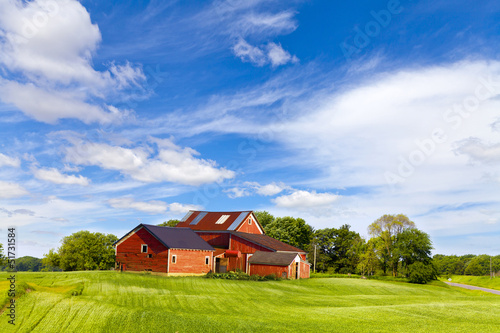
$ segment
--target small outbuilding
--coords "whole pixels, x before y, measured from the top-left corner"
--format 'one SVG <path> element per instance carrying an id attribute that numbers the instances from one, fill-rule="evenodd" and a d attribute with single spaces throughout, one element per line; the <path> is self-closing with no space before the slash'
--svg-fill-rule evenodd
<path id="1" fill-rule="evenodd" d="M 274 274 L 285 279 L 294 279 L 309 278 L 310 267 L 308 263 L 302 259 L 298 253 L 288 252 L 271 252 L 257 251 L 248 259 L 249 267 L 249 275 L 256 275 L 264 276 Z"/>

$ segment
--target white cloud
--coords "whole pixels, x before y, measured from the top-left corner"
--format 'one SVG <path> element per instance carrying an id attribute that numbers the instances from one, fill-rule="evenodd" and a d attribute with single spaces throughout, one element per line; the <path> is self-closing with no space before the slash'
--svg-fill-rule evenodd
<path id="1" fill-rule="evenodd" d="M 281 182 L 277 183 L 273 182 L 272 183 L 265 185 L 261 185 L 257 186 L 256 190 L 258 194 L 266 196 L 272 196 L 282 192 L 282 191 L 286 189 L 291 189 L 283 183 Z"/>
<path id="2" fill-rule="evenodd" d="M 19 167 L 21 162 L 20 162 L 19 158 L 15 158 L 9 157 L 1 153 L 0 154 L 0 167 L 4 166 Z"/>
<path id="3" fill-rule="evenodd" d="M 124 117 L 112 110 L 102 101 L 108 96 L 115 96 L 130 87 L 137 87 L 146 79 L 141 69 L 132 67 L 128 62 L 123 65 L 110 64 L 108 71 L 96 71 L 92 64 L 92 57 L 101 41 L 101 36 L 98 26 L 92 23 L 88 12 L 77 0 L 60 1 L 42 0 L 25 1 L 9 0 L 0 3 L 0 35 L 4 38 L 0 39 L 0 66 L 3 70 L 0 75 L 0 99 L 15 106 L 26 114 L 40 121 L 51 123 L 63 118 L 75 118 L 87 122 L 107 122 Z"/>
<path id="4" fill-rule="evenodd" d="M 20 197 L 27 195 L 29 192 L 21 186 L 18 184 L 13 183 L 9 182 L 0 181 L 0 199 L 6 199 Z"/>
<path id="5" fill-rule="evenodd" d="M 262 185 L 257 182 L 244 182 L 242 186 L 238 187 L 231 188 L 224 190 L 230 198 L 236 198 L 248 196 L 252 195 L 257 194 L 264 196 L 272 196 L 282 192 L 284 190 L 291 190 L 291 187 L 288 186 L 281 182 L 273 182 L 269 184 Z"/>
<path id="6" fill-rule="evenodd" d="M 114 208 L 121 209 L 132 209 L 148 213 L 155 214 L 162 214 L 166 212 L 168 207 L 166 203 L 161 201 L 138 202 L 131 198 L 115 198 L 107 201 L 109 205 Z"/>
<path id="7" fill-rule="evenodd" d="M 266 56 L 260 48 L 253 46 L 248 43 L 243 39 L 239 39 L 239 41 L 233 46 L 233 50 L 234 54 L 238 57 L 244 62 L 250 62 L 257 66 L 261 66 L 265 65 L 267 61 Z"/>
<path id="8" fill-rule="evenodd" d="M 282 46 L 274 43 L 269 43 L 262 49 L 258 47 L 250 45 L 248 42 L 241 38 L 235 44 L 232 49 L 235 55 L 240 58 L 244 62 L 249 62 L 256 66 L 260 67 L 270 63 L 274 67 L 284 65 L 291 62 L 295 63 L 300 60 L 295 56 L 291 56 L 289 52 L 285 51 Z"/>
<path id="9" fill-rule="evenodd" d="M 331 205 L 333 203 L 338 200 L 339 196 L 329 193 L 316 193 L 316 191 L 309 192 L 302 190 L 297 190 L 289 195 L 284 195 L 271 200 L 279 207 L 300 209 L 307 208 L 319 208 Z"/>
<path id="10" fill-rule="evenodd" d="M 284 50 L 281 45 L 278 45 L 274 43 L 269 43 L 267 47 L 268 51 L 268 57 L 270 62 L 273 67 L 284 65 L 290 62 L 295 63 L 299 61 L 297 57 L 295 56 L 291 56 L 290 53 Z"/>
<path id="11" fill-rule="evenodd" d="M 247 189 L 246 188 L 234 187 L 235 188 L 230 188 L 226 190 L 223 191 L 226 193 L 228 193 L 228 197 L 233 199 L 236 198 L 245 197 L 251 195 L 251 192 Z"/>
<path id="12" fill-rule="evenodd" d="M 66 148 L 66 160 L 74 164 L 83 165 L 94 165 L 105 169 L 118 171 L 139 181 L 146 182 L 161 182 L 165 181 L 189 185 L 198 185 L 222 181 L 234 177 L 235 173 L 225 168 L 218 168 L 216 162 L 194 157 L 200 154 L 191 148 L 182 148 L 172 143 L 168 147 L 160 143 L 157 155 L 153 157 L 147 148 L 126 148 L 99 143 L 81 142 L 75 142 L 74 146 Z"/>
<path id="13" fill-rule="evenodd" d="M 200 206 L 187 204 L 175 203 L 168 204 L 162 201 L 156 201 L 140 202 L 128 197 L 123 198 L 116 198 L 108 200 L 108 204 L 114 208 L 121 209 L 132 209 L 148 213 L 155 214 L 163 214 L 167 212 L 167 210 L 175 214 L 182 214 L 187 212 L 190 210 L 198 210 L 202 209 Z"/>
<path id="14" fill-rule="evenodd" d="M 182 214 L 186 213 L 191 210 L 200 210 L 204 208 L 198 205 L 187 204 L 175 203 L 170 203 L 172 204 L 168 204 L 169 211 L 175 214 Z"/>
<path id="15" fill-rule="evenodd" d="M 57 184 L 73 184 L 85 186 L 89 185 L 90 181 L 89 179 L 80 175 L 79 176 L 62 174 L 61 172 L 54 168 L 48 169 L 34 169 L 33 172 L 35 177 L 39 179 L 48 181 Z"/>
<path id="16" fill-rule="evenodd" d="M 500 144 L 493 144 L 489 145 L 484 143 L 478 138 L 470 138 L 457 142 L 457 146 L 456 151 L 459 154 L 464 154 L 470 157 L 474 161 L 489 163 L 496 162 L 500 161 Z"/>

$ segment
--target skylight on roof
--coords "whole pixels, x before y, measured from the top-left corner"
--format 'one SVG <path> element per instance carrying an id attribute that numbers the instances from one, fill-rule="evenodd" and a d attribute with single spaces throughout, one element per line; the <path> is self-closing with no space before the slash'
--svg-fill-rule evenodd
<path id="1" fill-rule="evenodd" d="M 180 222 L 184 222 L 185 221 L 194 213 L 193 211 L 189 211 L 180 221 Z"/>
<path id="2" fill-rule="evenodd" d="M 199 223 L 207 214 L 207 212 L 202 212 L 198 214 L 193 220 L 194 221 L 191 221 L 190 225 L 195 225 Z"/>
<path id="3" fill-rule="evenodd" d="M 222 215 L 216 222 L 215 224 L 222 224 L 231 216 L 229 215 Z"/>

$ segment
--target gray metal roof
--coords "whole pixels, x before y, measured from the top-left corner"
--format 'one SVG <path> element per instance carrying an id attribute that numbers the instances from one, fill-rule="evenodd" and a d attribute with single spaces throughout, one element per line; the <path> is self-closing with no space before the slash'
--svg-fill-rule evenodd
<path id="1" fill-rule="evenodd" d="M 214 251 L 215 249 L 189 228 L 165 227 L 150 225 L 140 224 L 168 248 L 183 249 L 205 250 L 210 251 Z"/>
<path id="2" fill-rule="evenodd" d="M 280 266 L 289 266 L 294 260 L 299 253 L 294 253 L 272 252 L 257 251 L 250 257 L 249 262 L 251 264 L 273 265 Z"/>

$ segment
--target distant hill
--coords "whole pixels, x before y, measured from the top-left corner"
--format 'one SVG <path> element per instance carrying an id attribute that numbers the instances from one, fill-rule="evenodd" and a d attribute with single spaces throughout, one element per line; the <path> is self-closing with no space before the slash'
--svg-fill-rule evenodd
<path id="1" fill-rule="evenodd" d="M 29 256 L 25 256 L 23 257 L 18 258 L 15 260 L 17 272 L 18 271 L 30 271 L 37 272 L 41 270 L 42 268 L 42 259 L 37 258 Z M 1 267 L 1 271 L 6 271 L 8 268 L 8 266 Z"/>

